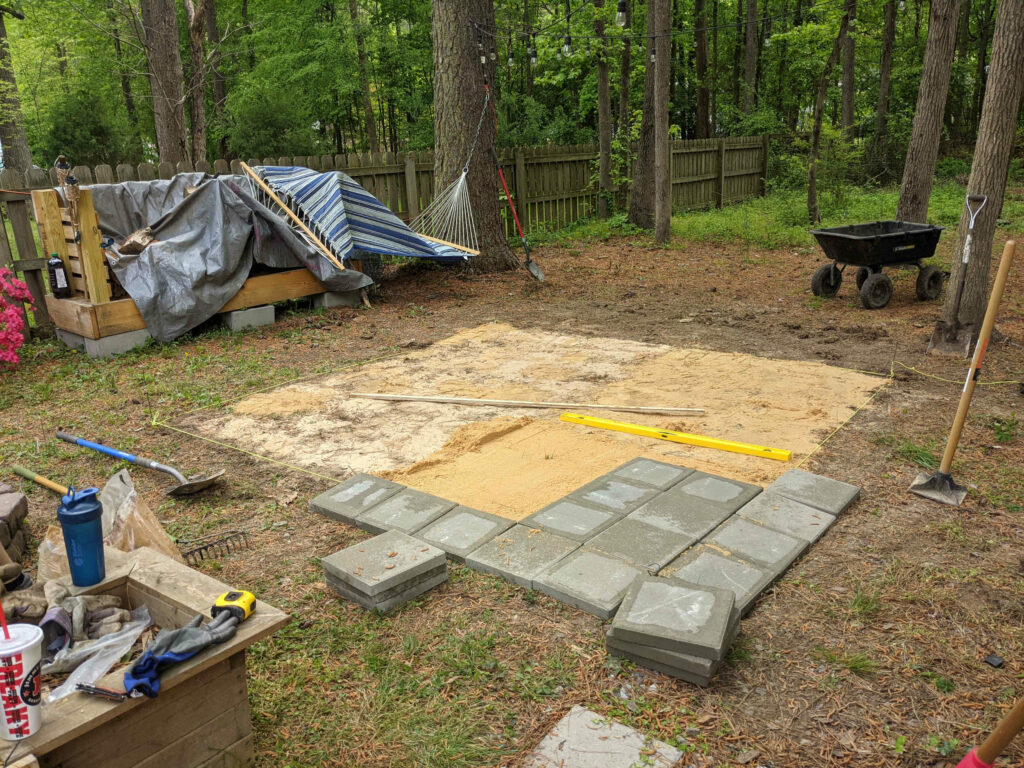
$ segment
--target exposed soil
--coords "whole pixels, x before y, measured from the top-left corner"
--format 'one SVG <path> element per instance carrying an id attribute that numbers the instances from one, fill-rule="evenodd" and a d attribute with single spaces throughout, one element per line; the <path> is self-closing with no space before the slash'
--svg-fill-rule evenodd
<path id="1" fill-rule="evenodd" d="M 258 765 L 511 765 L 572 705 L 580 702 L 656 736 L 690 744 L 692 765 L 718 765 L 809 766 L 952 766 L 1024 692 L 1024 524 L 1024 439 L 1008 426 L 1024 408 L 1019 382 L 1024 376 L 1024 269 L 1015 269 L 983 379 L 1009 383 L 979 388 L 953 474 L 974 486 L 963 508 L 945 508 L 905 492 L 918 467 L 910 458 L 942 449 L 967 363 L 923 355 L 939 306 L 914 299 L 912 273 L 896 273 L 896 296 L 885 311 L 863 311 L 849 282 L 835 300 L 814 300 L 807 286 L 819 256 L 809 249 L 760 252 L 734 246 L 684 243 L 660 250 L 637 238 L 536 249 L 549 281 L 538 286 L 523 273 L 480 277 L 427 268 L 401 270 L 385 283 L 372 311 L 335 310 L 286 316 L 275 327 L 238 338 L 214 333 L 89 369 L 92 379 L 59 382 L 46 401 L 28 399 L 40 383 L 64 376 L 69 356 L 31 358 L 4 384 L 6 401 L 0 414 L 5 456 L 59 478 L 97 478 L 112 471 L 110 461 L 51 444 L 55 424 L 75 425 L 84 435 L 121 442 L 189 472 L 226 465 L 229 479 L 220 488 L 192 501 L 167 501 L 164 478 L 134 472 L 137 487 L 172 532 L 186 536 L 227 526 L 249 529 L 254 548 L 203 567 L 228 583 L 247 586 L 294 616 L 292 625 L 251 655 L 250 676 Z M 734 654 L 708 690 L 609 663 L 602 644 L 602 621 L 481 575 L 455 567 L 451 583 L 382 620 L 334 598 L 322 582 L 317 559 L 365 536 L 307 512 L 306 502 L 330 482 L 165 429 L 150 427 L 154 409 L 163 423 L 175 423 L 190 406 L 165 388 L 150 402 L 147 389 L 167 380 L 184 392 L 203 385 L 225 400 L 248 398 L 234 414 L 266 418 L 265 378 L 219 374 L 241 355 L 274 372 L 273 383 L 336 370 L 344 364 L 414 350 L 493 320 L 527 330 L 800 361 L 892 375 L 892 380 L 804 465 L 811 470 L 860 484 L 863 497 L 758 604 L 745 621 Z M 277 418 L 315 418 L 323 394 L 320 381 L 296 383 Z M 489 662 L 453 666 L 445 643 L 487 636 Z M 55 504 L 45 491 L 30 489 L 32 530 L 41 534 Z M 437 733 L 446 727 L 476 729 L 455 753 L 445 752 Z M 1012 747 L 1008 764 L 1024 766 L 1024 747 Z M 982 661 L 993 652 L 1006 660 L 997 670 Z M 89 385 L 89 400 L 63 394 Z M 806 405 L 798 392 L 788 405 L 797 411 Z M 224 419 L 229 413 L 210 408 L 209 420 Z"/>

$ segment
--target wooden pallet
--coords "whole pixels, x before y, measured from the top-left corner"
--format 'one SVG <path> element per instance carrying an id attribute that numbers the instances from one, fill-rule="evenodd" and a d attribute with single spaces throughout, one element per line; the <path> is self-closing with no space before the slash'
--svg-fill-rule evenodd
<path id="1" fill-rule="evenodd" d="M 47 257 L 55 253 L 62 259 L 74 297 L 82 297 L 97 305 L 111 301 L 113 291 L 101 242 L 101 232 L 90 189 L 81 188 L 78 210 L 80 226 L 77 236 L 71 215 L 62 198 L 55 189 L 45 189 L 33 190 L 31 194 L 42 246 Z"/>

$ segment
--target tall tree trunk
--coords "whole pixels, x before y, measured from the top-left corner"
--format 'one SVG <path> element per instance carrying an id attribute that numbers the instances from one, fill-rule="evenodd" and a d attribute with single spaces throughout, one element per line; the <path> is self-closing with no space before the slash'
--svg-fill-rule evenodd
<path id="1" fill-rule="evenodd" d="M 655 17 L 656 56 L 655 71 L 654 116 L 655 150 L 654 154 L 655 218 L 655 241 L 661 243 L 667 242 L 670 236 L 672 205 L 671 172 L 671 150 L 669 136 L 669 104 L 671 69 L 671 21 L 669 0 L 653 0 L 651 11 Z"/>
<path id="2" fill-rule="evenodd" d="M 823 71 L 816 84 L 816 96 L 814 105 L 813 124 L 809 155 L 808 196 L 808 211 L 811 224 L 818 224 L 821 220 L 817 194 L 817 162 L 819 150 L 825 100 L 831 73 L 839 59 L 847 33 L 849 21 L 849 15 L 844 13 L 836 39 Z"/>
<path id="3" fill-rule="evenodd" d="M 634 169 L 629 211 L 629 221 L 635 226 L 646 229 L 654 229 L 655 139 L 654 103 L 655 99 L 655 66 L 650 63 L 655 25 L 655 14 L 649 11 L 647 17 L 647 46 L 644 59 L 645 65 L 644 95 L 637 155 Z"/>
<path id="4" fill-rule="evenodd" d="M 107 0 L 106 4 L 108 17 L 111 27 L 111 33 L 120 80 L 121 88 L 130 125 L 134 133 L 137 131 L 137 119 L 134 95 L 132 90 L 130 76 L 123 59 L 120 32 L 112 0 Z"/>
<path id="5" fill-rule="evenodd" d="M 740 69 L 740 62 L 742 50 L 744 30 L 743 18 L 744 10 L 744 0 L 737 0 L 736 14 L 736 32 L 733 49 L 732 74 L 732 88 L 733 106 L 738 112 L 741 106 L 741 83 L 742 75 Z"/>
<path id="6" fill-rule="evenodd" d="M 378 152 L 380 148 L 376 122 L 372 106 L 368 73 L 364 31 L 359 15 L 358 0 L 348 0 L 349 11 L 355 35 L 357 54 L 358 73 L 360 88 L 360 97 L 366 129 L 368 148 L 370 152 Z"/>
<path id="7" fill-rule="evenodd" d="M 619 109 L 618 130 L 624 141 L 628 141 L 629 132 L 632 121 L 632 113 L 630 100 L 632 67 L 631 60 L 632 37 L 628 36 L 631 29 L 632 19 L 632 0 L 626 2 L 626 19 L 625 28 L 627 35 L 623 43 L 619 80 Z"/>
<path id="8" fill-rule="evenodd" d="M 6 8 L 0 11 L 0 145 L 2 145 L 4 166 L 25 173 L 32 167 L 32 161 L 22 116 L 19 95 L 4 22 L 4 12 L 8 13 L 20 19 L 25 18 L 21 13 L 12 9 Z"/>
<path id="9" fill-rule="evenodd" d="M 712 77 L 710 127 L 710 131 L 713 136 L 717 132 L 718 118 L 719 69 L 719 32 L 718 28 L 719 10 L 719 0 L 712 0 Z"/>
<path id="10" fill-rule="evenodd" d="M 843 61 L 842 94 L 842 129 L 849 135 L 852 130 L 855 119 L 855 36 L 848 31 L 845 39 L 842 53 Z M 857 0 L 846 0 L 845 4 L 846 14 L 849 19 L 850 25 L 854 25 L 856 14 Z"/>
<path id="11" fill-rule="evenodd" d="M 518 258 L 508 246 L 498 193 L 499 183 L 494 161 L 497 126 L 490 106 L 481 124 L 481 110 L 484 106 L 483 79 L 493 83 L 495 64 L 489 61 L 482 69 L 478 56 L 475 30 L 465 20 L 472 19 L 486 29 L 494 29 L 494 0 L 433 0 L 434 121 L 435 127 L 435 188 L 440 191 L 458 179 L 469 154 L 479 122 L 481 127 L 478 142 L 470 164 L 467 182 L 482 255 L 473 258 L 472 265 L 484 271 L 511 269 L 518 265 Z"/>
<path id="12" fill-rule="evenodd" d="M 242 0 L 240 12 L 243 26 L 246 28 L 246 42 L 248 69 L 251 72 L 255 67 L 255 55 L 248 11 L 248 0 Z"/>
<path id="13" fill-rule="evenodd" d="M 190 0 L 183 0 L 188 24 L 190 63 L 187 97 L 192 135 L 192 157 L 193 163 L 206 160 L 207 154 L 206 127 L 206 110 L 205 57 L 203 44 L 206 22 L 206 0 L 198 0 L 198 4 Z"/>
<path id="14" fill-rule="evenodd" d="M 758 49 L 758 31 L 757 0 L 746 0 L 745 60 L 744 73 L 744 114 L 750 114 L 754 111 L 756 104 L 756 69 Z"/>
<path id="15" fill-rule="evenodd" d="M 598 216 L 603 219 L 609 216 L 612 191 L 610 168 L 611 158 L 612 123 L 609 78 L 608 47 L 605 38 L 605 22 L 603 15 L 605 0 L 594 0 L 596 11 L 594 31 L 597 38 L 598 122 L 599 146 L 599 175 Z"/>
<path id="16" fill-rule="evenodd" d="M 897 212 L 898 220 L 923 223 L 927 221 L 927 214 L 937 156 L 956 38 L 956 27 L 960 0 L 932 0 L 923 70 L 910 141 L 907 152 Z"/>
<path id="17" fill-rule="evenodd" d="M 696 107 L 696 128 L 695 135 L 697 139 L 705 139 L 711 137 L 710 114 L 710 94 L 707 83 L 708 71 L 708 52 L 706 6 L 706 0 L 695 0 L 694 18 L 695 30 L 697 92 Z"/>
<path id="18" fill-rule="evenodd" d="M 184 99 L 177 24 L 174 0 L 139 0 L 145 34 L 146 55 L 152 94 L 157 143 L 160 161 L 176 164 L 189 158 L 189 148 L 184 109 Z"/>
<path id="19" fill-rule="evenodd" d="M 888 116 L 890 98 L 892 65 L 896 26 L 896 0 L 888 0 L 884 8 L 884 22 L 882 40 L 879 89 L 870 157 L 872 175 L 883 181 L 887 181 L 889 160 Z"/>
<path id="20" fill-rule="evenodd" d="M 217 19 L 217 9 L 216 0 L 206 0 L 205 4 L 206 8 L 205 21 L 206 26 L 207 42 L 212 53 L 210 68 L 212 76 L 214 99 L 214 112 L 219 118 L 223 113 L 227 95 L 225 78 L 219 67 L 221 61 L 220 46 L 220 36 Z"/>
<path id="21" fill-rule="evenodd" d="M 996 225 L 1001 211 L 1024 86 L 1024 3 L 1019 0 L 1004 0 L 998 3 L 988 80 L 967 193 L 987 195 L 988 202 L 976 219 L 959 318 L 962 327 L 969 328 L 976 340 L 986 308 L 989 269 Z M 955 323 L 955 290 L 946 292 L 942 315 L 936 326 L 943 332 Z M 967 232 L 968 217 L 965 211 L 960 220 L 954 254 L 962 254 Z M 963 264 L 961 259 L 954 257 L 949 285 L 958 285 Z"/>
<path id="22" fill-rule="evenodd" d="M 977 66 L 972 97 L 971 122 L 972 127 L 979 123 L 983 103 L 988 71 L 987 64 L 988 47 L 992 16 L 992 0 L 984 0 L 978 26 Z"/>

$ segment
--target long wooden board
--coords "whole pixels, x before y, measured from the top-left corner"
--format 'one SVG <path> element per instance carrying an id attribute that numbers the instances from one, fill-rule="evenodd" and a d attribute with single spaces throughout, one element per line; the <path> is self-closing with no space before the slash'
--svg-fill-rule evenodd
<path id="1" fill-rule="evenodd" d="M 46 305 L 58 328 L 90 339 L 94 339 L 146 328 L 145 322 L 132 299 L 121 299 L 100 304 L 94 304 L 82 299 L 57 299 L 47 294 Z M 217 312 L 220 313 L 319 294 L 325 291 L 324 286 L 305 268 L 250 277 L 235 296 Z"/>
<path id="2" fill-rule="evenodd" d="M 702 408 L 643 406 L 579 403 L 569 403 L 472 398 L 425 395 L 410 395 L 375 393 L 351 393 L 349 397 L 390 401 L 409 402 L 424 402 L 459 405 L 549 409 L 592 409 L 657 414 L 675 414 L 686 415 L 701 414 L 706 411 Z"/>

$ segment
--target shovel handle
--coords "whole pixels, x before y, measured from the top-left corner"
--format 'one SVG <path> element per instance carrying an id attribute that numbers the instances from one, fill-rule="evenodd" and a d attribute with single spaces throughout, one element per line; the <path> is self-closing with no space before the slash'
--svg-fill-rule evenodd
<path id="1" fill-rule="evenodd" d="M 133 463 L 141 463 L 136 456 L 101 444 L 75 437 L 62 431 L 57 431 L 56 436 L 62 440 L 83 447 L 89 448 L 104 454 Z"/>
<path id="2" fill-rule="evenodd" d="M 36 483 L 53 491 L 63 496 L 68 493 L 68 488 L 59 484 L 20 465 L 15 464 L 11 466 L 11 470 L 17 475 Z"/>
<path id="3" fill-rule="evenodd" d="M 993 764 L 1002 753 L 1024 727 L 1024 699 L 1020 699 L 1012 710 L 1001 720 L 995 729 L 976 751 L 977 756 L 986 764 Z"/>

